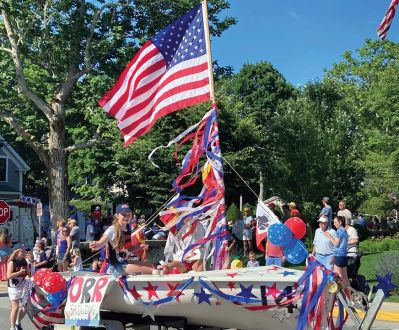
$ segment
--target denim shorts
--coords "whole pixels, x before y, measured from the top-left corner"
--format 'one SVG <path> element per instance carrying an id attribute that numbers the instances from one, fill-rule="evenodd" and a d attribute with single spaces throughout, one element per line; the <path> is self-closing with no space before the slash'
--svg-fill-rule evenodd
<path id="1" fill-rule="evenodd" d="M 335 265 L 342 268 L 347 266 L 347 257 L 345 256 L 334 256 L 334 265 Z"/>
<path id="2" fill-rule="evenodd" d="M 265 258 L 266 262 L 266 266 L 270 266 L 273 265 L 278 266 L 282 266 L 282 257 L 270 257 L 268 256 Z"/>
<path id="3" fill-rule="evenodd" d="M 108 269 L 112 275 L 117 278 L 125 274 L 125 270 L 126 270 L 128 264 L 127 261 L 125 261 L 115 264 L 112 265 L 110 264 Z"/>
<path id="4" fill-rule="evenodd" d="M 58 252 L 57 259 L 58 262 L 62 262 L 65 256 L 65 252 Z"/>

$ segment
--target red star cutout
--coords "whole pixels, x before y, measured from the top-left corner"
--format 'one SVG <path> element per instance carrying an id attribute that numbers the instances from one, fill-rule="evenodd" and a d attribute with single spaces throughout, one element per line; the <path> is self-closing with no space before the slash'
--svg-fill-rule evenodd
<path id="1" fill-rule="evenodd" d="M 141 297 L 143 296 L 137 292 L 137 290 L 135 286 L 133 286 L 133 288 L 129 290 L 130 292 L 136 300 L 139 300 L 140 296 Z"/>
<path id="2" fill-rule="evenodd" d="M 299 285 L 296 281 L 293 285 L 293 289 L 297 289 L 299 286 Z"/>
<path id="3" fill-rule="evenodd" d="M 170 290 L 169 291 L 167 294 L 168 298 L 170 296 L 180 296 L 176 298 L 176 301 L 180 303 L 179 297 L 181 296 L 179 295 L 184 295 L 181 290 L 179 290 L 175 291 L 179 284 L 178 282 L 176 285 L 175 285 L 167 283 L 168 286 Z"/>
<path id="4" fill-rule="evenodd" d="M 280 268 L 276 266 L 272 266 L 274 267 L 270 268 L 271 269 L 269 270 L 276 271 L 280 270 Z"/>
<path id="5" fill-rule="evenodd" d="M 270 295 L 273 296 L 274 300 L 275 299 L 277 298 L 275 297 L 281 293 L 281 290 L 277 289 L 276 286 L 278 284 L 274 283 L 273 285 L 269 287 L 270 286 L 266 286 L 267 290 L 266 297 Z"/>
<path id="6" fill-rule="evenodd" d="M 221 304 L 221 302 L 217 301 L 215 301 L 215 305 L 218 306 L 222 305 Z"/>
<path id="7" fill-rule="evenodd" d="M 233 278 L 239 274 L 236 272 L 233 273 L 227 273 L 226 276 L 228 276 L 232 278 Z"/>
<path id="8" fill-rule="evenodd" d="M 148 285 L 147 287 L 143 287 L 144 290 L 148 291 L 148 298 L 149 300 L 154 296 L 159 299 L 159 297 L 157 293 L 156 292 L 156 288 L 157 290 L 158 286 L 153 286 L 149 281 L 148 283 L 147 281 Z"/>
<path id="9" fill-rule="evenodd" d="M 235 283 L 233 282 L 228 282 L 227 285 L 230 289 L 231 290 L 233 290 L 235 287 Z"/>

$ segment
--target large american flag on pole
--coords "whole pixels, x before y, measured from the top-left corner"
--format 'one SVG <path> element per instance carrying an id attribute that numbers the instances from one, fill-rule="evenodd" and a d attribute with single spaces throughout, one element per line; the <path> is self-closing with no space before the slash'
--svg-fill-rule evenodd
<path id="1" fill-rule="evenodd" d="M 384 40 L 387 34 L 390 27 L 396 11 L 397 5 L 398 7 L 399 0 L 392 0 L 392 1 L 377 31 L 377 35 L 383 40 Z"/>
<path id="2" fill-rule="evenodd" d="M 199 5 L 160 31 L 150 40 L 146 42 L 124 70 L 114 85 L 99 101 L 100 106 L 107 112 L 118 120 L 118 126 L 123 134 L 126 146 L 151 129 L 157 119 L 182 108 L 206 101 L 210 99 L 209 71 L 205 37 L 202 7 Z"/>

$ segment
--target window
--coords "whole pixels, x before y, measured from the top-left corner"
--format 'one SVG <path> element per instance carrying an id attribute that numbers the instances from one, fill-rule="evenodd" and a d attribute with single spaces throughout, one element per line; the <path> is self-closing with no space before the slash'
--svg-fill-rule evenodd
<path id="1" fill-rule="evenodd" d="M 0 182 L 4 182 L 7 181 L 7 158 L 0 158 Z"/>

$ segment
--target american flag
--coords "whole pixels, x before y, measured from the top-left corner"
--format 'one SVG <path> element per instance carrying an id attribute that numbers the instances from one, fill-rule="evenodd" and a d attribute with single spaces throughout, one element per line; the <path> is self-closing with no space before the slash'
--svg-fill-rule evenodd
<path id="1" fill-rule="evenodd" d="M 146 42 L 126 68 L 112 88 L 100 99 L 99 103 L 108 113 L 119 121 L 118 126 L 123 134 L 126 146 L 151 129 L 157 119 L 182 108 L 206 101 L 210 99 L 209 71 L 204 29 L 202 8 L 200 4 L 195 8 L 160 31 L 150 40 Z"/>
<path id="2" fill-rule="evenodd" d="M 395 14 L 397 6 L 398 6 L 399 0 L 392 0 L 392 1 L 377 31 L 377 35 L 383 40 L 384 40 L 387 34 Z"/>

